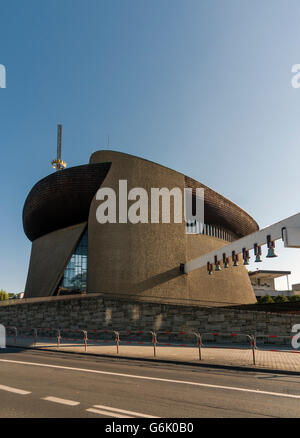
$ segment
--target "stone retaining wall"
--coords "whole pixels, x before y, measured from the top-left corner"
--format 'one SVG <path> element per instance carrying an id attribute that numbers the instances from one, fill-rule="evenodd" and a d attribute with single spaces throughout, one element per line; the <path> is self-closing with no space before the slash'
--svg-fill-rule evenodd
<path id="1" fill-rule="evenodd" d="M 0 306 L 0 323 L 9 326 L 37 328 L 83 329 L 90 330 L 94 329 L 135 330 L 168 330 L 172 331 L 195 330 L 202 332 L 231 332 L 287 335 L 291 334 L 291 329 L 294 324 L 300 324 L 300 315 L 290 315 L 262 312 L 249 311 L 215 307 L 209 307 L 187 306 L 171 304 L 163 304 L 155 302 L 138 302 L 133 300 L 118 298 L 110 298 L 100 295 L 90 296 L 56 297 L 32 302 L 2 302 Z"/>

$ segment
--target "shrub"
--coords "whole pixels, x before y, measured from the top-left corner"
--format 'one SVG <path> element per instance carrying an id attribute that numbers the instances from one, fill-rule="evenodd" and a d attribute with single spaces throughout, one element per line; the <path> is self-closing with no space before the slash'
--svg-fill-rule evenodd
<path id="1" fill-rule="evenodd" d="M 260 297 L 259 296 L 258 302 L 259 304 L 274 303 L 274 301 L 270 295 L 268 293 L 267 295 Z"/>
<path id="2" fill-rule="evenodd" d="M 3 290 L 0 290 L 0 301 L 8 300 L 9 298 L 8 293 Z"/>
<path id="3" fill-rule="evenodd" d="M 294 296 L 290 296 L 289 299 L 290 302 L 295 302 L 300 301 L 300 295 L 292 295 Z"/>
<path id="4" fill-rule="evenodd" d="M 289 301 L 287 297 L 283 295 L 279 295 L 275 297 L 274 298 L 274 302 L 277 303 L 282 303 L 287 302 Z"/>

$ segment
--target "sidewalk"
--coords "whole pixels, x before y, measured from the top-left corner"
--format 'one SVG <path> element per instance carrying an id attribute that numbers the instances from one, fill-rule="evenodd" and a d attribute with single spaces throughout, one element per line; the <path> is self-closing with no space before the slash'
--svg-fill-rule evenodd
<path id="1" fill-rule="evenodd" d="M 201 347 L 201 360 L 199 360 L 199 351 L 198 347 L 163 346 L 157 345 L 155 358 L 153 345 L 125 345 L 120 342 L 118 354 L 116 344 L 112 342 L 106 344 L 96 345 L 92 343 L 87 345 L 87 352 L 82 341 L 69 343 L 63 342 L 58 348 L 56 342 L 50 341 L 40 341 L 34 346 L 32 339 L 25 338 L 19 339 L 14 343 L 14 337 L 7 337 L 7 346 L 13 346 L 29 348 L 39 348 L 54 351 L 104 355 L 114 357 L 124 357 L 142 359 L 183 362 L 187 363 L 250 368 L 254 370 L 258 369 L 299 372 L 300 376 L 300 350 L 278 351 L 255 349 L 255 365 L 253 365 L 253 354 L 251 349 L 239 348 Z"/>

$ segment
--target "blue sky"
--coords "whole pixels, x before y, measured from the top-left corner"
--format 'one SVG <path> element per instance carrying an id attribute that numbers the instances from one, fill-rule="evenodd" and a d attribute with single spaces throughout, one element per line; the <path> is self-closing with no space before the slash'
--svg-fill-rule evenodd
<path id="1" fill-rule="evenodd" d="M 88 162 L 90 154 L 105 145 L 109 134 L 112 148 L 158 162 L 201 181 L 235 202 L 251 214 L 261 228 L 300 211 L 298 174 L 300 158 L 300 89 L 291 87 L 292 65 L 300 63 L 300 4 L 298 0 L 281 1 L 275 0 L 96 0 L 0 0 L 0 61 L 7 69 L 7 89 L 0 89 L 0 136 L 1 154 L 0 193 L 2 204 L 0 219 L 1 246 L 0 261 L 0 287 L 11 292 L 23 291 L 25 284 L 31 246 L 22 230 L 22 208 L 27 195 L 34 183 L 51 172 L 50 161 L 56 156 L 56 124 L 63 123 L 63 158 L 72 166 Z M 285 250 L 278 245 L 279 258 L 259 264 L 260 269 L 292 270 L 291 283 L 300 282 L 299 250 Z M 277 285 L 285 288 L 286 282 L 280 280 Z"/>

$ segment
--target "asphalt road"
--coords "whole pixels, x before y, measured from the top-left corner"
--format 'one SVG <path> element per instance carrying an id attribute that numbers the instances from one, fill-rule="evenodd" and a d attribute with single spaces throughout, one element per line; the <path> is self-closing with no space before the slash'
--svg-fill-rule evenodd
<path id="1" fill-rule="evenodd" d="M 14 349 L 0 350 L 0 418 L 7 418 L 111 418 L 199 418 L 300 417 L 300 376 L 283 375 L 254 372 L 219 370 L 207 368 L 116 359 L 110 359 L 50 352 Z"/>

